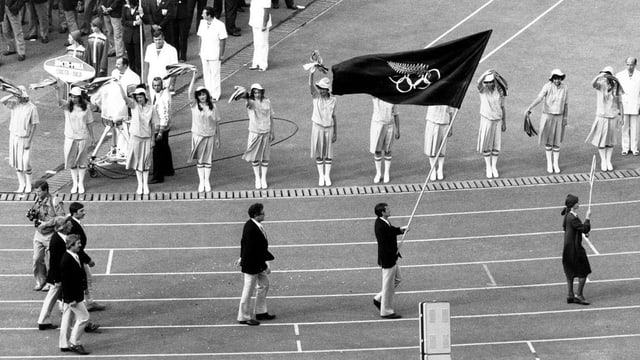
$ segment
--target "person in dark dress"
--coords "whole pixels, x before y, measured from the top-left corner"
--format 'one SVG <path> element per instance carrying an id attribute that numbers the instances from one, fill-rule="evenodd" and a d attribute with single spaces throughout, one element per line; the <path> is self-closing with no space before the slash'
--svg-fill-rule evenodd
<path id="1" fill-rule="evenodd" d="M 587 305 L 591 304 L 584 298 L 583 291 L 587 277 L 591 272 L 590 265 L 585 250 L 582 245 L 582 238 L 583 234 L 587 235 L 590 231 L 590 209 L 586 212 L 584 224 L 579 218 L 576 212 L 579 207 L 579 200 L 577 196 L 569 194 L 565 201 L 565 207 L 561 213 L 564 217 L 563 226 L 564 232 L 564 244 L 562 258 L 562 262 L 567 281 L 568 290 L 567 303 L 571 303 Z M 579 278 L 577 291 L 574 295 L 573 284 L 575 277 Z"/>

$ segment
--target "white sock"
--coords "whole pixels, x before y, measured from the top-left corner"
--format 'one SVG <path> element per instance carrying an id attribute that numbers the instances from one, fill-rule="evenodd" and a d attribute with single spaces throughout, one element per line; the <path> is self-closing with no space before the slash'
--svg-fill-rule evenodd
<path id="1" fill-rule="evenodd" d="M 16 171 L 17 179 L 18 177 L 19 186 L 17 190 L 14 192 L 18 193 L 22 193 L 25 192 L 25 186 L 26 188 L 25 179 L 25 173 L 21 171 Z"/>
<path id="2" fill-rule="evenodd" d="M 210 177 L 211 171 L 211 167 L 209 167 L 205 166 L 203 169 L 203 175 L 204 191 L 206 192 L 210 192 L 211 190 Z"/>
<path id="3" fill-rule="evenodd" d="M 376 157 L 374 157 L 374 161 L 376 172 L 376 174 L 373 181 L 376 184 L 380 182 L 382 175 L 382 171 L 381 173 L 382 167 L 382 158 Z"/>
<path id="4" fill-rule="evenodd" d="M 150 193 L 149 189 L 148 184 L 149 171 L 144 171 L 142 172 L 143 178 L 143 194 L 147 195 L 148 194 Z"/>
<path id="5" fill-rule="evenodd" d="M 384 164 L 384 172 L 383 181 L 384 183 L 388 183 L 390 180 L 390 171 L 391 161 L 391 157 L 385 157 Z"/>
<path id="6" fill-rule="evenodd" d="M 321 162 L 318 161 L 316 162 L 318 174 L 319 178 L 318 183 L 319 186 L 323 186 L 325 185 L 324 168 L 324 163 L 320 161 Z"/>
<path id="7" fill-rule="evenodd" d="M 72 180 L 72 187 L 70 191 L 71 194 L 77 193 L 78 189 L 78 169 L 70 169 L 70 172 Z"/>
<path id="8" fill-rule="evenodd" d="M 263 189 L 267 189 L 267 185 L 266 176 L 268 168 L 268 166 L 261 166 L 261 188 Z"/>

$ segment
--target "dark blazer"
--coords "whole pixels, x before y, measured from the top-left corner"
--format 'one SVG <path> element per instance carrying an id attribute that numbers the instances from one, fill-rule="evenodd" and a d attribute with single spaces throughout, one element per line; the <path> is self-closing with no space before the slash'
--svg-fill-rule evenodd
<path id="1" fill-rule="evenodd" d="M 122 10 L 124 1 L 122 0 L 104 0 L 102 4 L 105 8 L 107 8 L 111 7 L 112 10 L 108 13 L 109 16 L 113 18 L 121 18 L 122 14 Z"/>
<path id="2" fill-rule="evenodd" d="M 375 222 L 374 231 L 375 229 L 375 234 L 378 245 L 378 264 L 383 268 L 390 268 L 396 265 L 396 261 L 400 256 L 397 245 L 397 236 L 403 233 L 399 227 L 392 226 L 386 223 L 385 221 L 378 217 Z"/>
<path id="3" fill-rule="evenodd" d="M 78 2 L 77 0 L 62 0 L 62 9 L 65 11 L 72 11 L 76 9 Z"/>
<path id="4" fill-rule="evenodd" d="M 53 284 L 57 283 L 61 281 L 61 272 L 60 267 L 63 255 L 66 253 L 66 244 L 64 240 L 60 236 L 58 232 L 54 232 L 51 237 L 49 247 L 49 269 L 47 275 L 47 283 Z"/>
<path id="5" fill-rule="evenodd" d="M 177 8 L 176 19 L 189 19 L 191 20 L 193 16 L 194 4 L 195 0 L 178 0 L 177 3 Z"/>
<path id="6" fill-rule="evenodd" d="M 128 5 L 122 6 L 122 18 L 121 18 L 123 33 L 123 43 L 133 43 L 140 44 L 140 31 L 141 25 L 133 25 L 136 16 L 131 14 L 131 9 Z M 143 35 L 143 41 L 144 39 L 144 33 Z M 137 12 L 133 14 L 137 14 Z"/>
<path id="7" fill-rule="evenodd" d="M 144 22 L 151 25 L 158 25 L 162 27 L 163 32 L 169 29 L 169 23 L 176 18 L 177 8 L 177 0 L 161 0 L 160 4 L 158 5 L 156 0 L 141 0 L 144 12 Z M 162 10 L 164 9 L 168 10 L 166 15 L 162 15 Z"/>
<path id="8" fill-rule="evenodd" d="M 82 266 L 80 266 L 72 256 L 66 251 L 62 257 L 61 266 L 62 295 L 63 303 L 70 303 L 74 301 L 81 302 L 84 300 L 84 291 L 86 287 L 86 275 Z"/>
<path id="9" fill-rule="evenodd" d="M 25 6 L 25 0 L 5 0 L 5 2 L 6 6 L 13 15 L 18 15 L 19 11 Z"/>
<path id="10" fill-rule="evenodd" d="M 92 259 L 86 254 L 85 249 L 87 241 L 86 235 L 80 223 L 75 219 L 71 216 L 69 216 L 72 226 L 71 230 L 68 234 L 76 234 L 80 237 L 81 243 L 81 248 L 79 253 L 78 253 L 80 261 L 84 264 L 90 263 Z"/>
<path id="11" fill-rule="evenodd" d="M 266 261 L 274 260 L 274 256 L 268 251 L 268 242 L 263 233 L 253 220 L 249 219 L 244 225 L 241 243 L 241 267 L 243 273 L 252 274 L 257 274 L 267 269 Z"/>
<path id="12" fill-rule="evenodd" d="M 0 19 L 3 19 L 4 22 L 5 6 L 5 0 L 0 0 Z"/>

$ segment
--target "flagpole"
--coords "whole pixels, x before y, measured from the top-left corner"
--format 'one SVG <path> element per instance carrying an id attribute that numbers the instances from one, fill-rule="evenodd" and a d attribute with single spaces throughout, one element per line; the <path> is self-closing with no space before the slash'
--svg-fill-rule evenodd
<path id="1" fill-rule="evenodd" d="M 421 200 L 426 189 L 428 183 L 433 172 L 436 166 L 434 164 L 430 169 L 427 175 L 418 198 L 415 204 L 407 224 L 407 228 L 408 230 L 413 219 L 418 206 Z M 459 109 L 456 109 L 447 128 L 444 139 L 440 145 L 436 154 L 436 164 L 437 164 L 439 158 L 442 151 L 448 140 L 448 135 L 457 116 Z M 400 243 L 398 246 L 398 252 L 402 246 L 404 242 L 407 231 L 405 231 L 402 235 Z"/>
<path id="2" fill-rule="evenodd" d="M 592 164 L 590 174 L 590 180 L 589 178 L 590 185 L 589 198 L 588 207 L 588 211 L 590 211 L 592 199 L 592 195 L 594 179 L 595 175 L 596 157 L 594 153 L 592 160 Z"/>

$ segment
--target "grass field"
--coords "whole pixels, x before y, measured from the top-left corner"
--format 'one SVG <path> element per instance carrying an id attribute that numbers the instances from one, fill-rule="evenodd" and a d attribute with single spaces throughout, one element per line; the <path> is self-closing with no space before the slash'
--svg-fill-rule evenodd
<path id="1" fill-rule="evenodd" d="M 592 246 L 586 245 L 594 271 L 584 293 L 593 305 L 586 307 L 566 304 L 561 259 L 562 240 L 560 208 L 568 192 L 580 195 L 582 205 L 588 200 L 588 183 L 426 193 L 402 249 L 402 284 L 398 291 L 395 309 L 405 317 L 399 320 L 380 320 L 370 300 L 381 284 L 373 235 L 373 205 L 384 200 L 392 206 L 394 225 L 405 224 L 417 198 L 417 193 L 289 199 L 264 199 L 271 248 L 275 257 L 268 308 L 278 319 L 252 328 L 234 323 L 243 278 L 232 263 L 238 257 L 240 232 L 251 200 L 106 202 L 88 202 L 89 253 L 96 259 L 96 297 L 110 308 L 91 317 L 103 326 L 102 334 L 86 334 L 83 340 L 95 358 L 220 359 L 404 359 L 418 357 L 418 302 L 436 300 L 451 303 L 452 359 L 636 359 L 640 341 L 640 327 L 637 296 L 640 291 L 640 246 L 637 242 L 638 178 L 596 182 L 594 193 Z M 563 173 L 587 172 L 594 149 L 583 143 L 594 115 L 595 97 L 589 82 L 605 64 L 622 70 L 624 57 L 638 53 L 636 18 L 635 2 L 553 1 L 493 1 L 344 0 L 273 47 L 271 70 L 259 75 L 242 70 L 226 81 L 224 87 L 258 81 L 264 84 L 279 116 L 297 123 L 299 134 L 274 148 L 270 185 L 280 188 L 314 186 L 314 166 L 308 157 L 309 103 L 305 73 L 299 69 L 311 49 L 319 49 L 328 64 L 359 55 L 422 48 L 437 39 L 445 41 L 490 28 L 495 29 L 478 72 L 494 67 L 509 80 L 511 93 L 507 101 L 509 127 L 499 164 L 502 177 L 543 175 L 544 154 L 522 131 L 521 115 L 545 82 L 552 67 L 564 70 L 570 90 L 570 124 L 561 159 Z M 4 287 L 0 299 L 0 359 L 58 358 L 58 331 L 37 331 L 36 320 L 44 294 L 32 292 L 30 240 L 33 230 L 23 217 L 26 202 L 3 202 L 0 245 L 0 278 Z M 367 150 L 370 101 L 365 95 L 339 98 L 339 131 L 334 184 L 359 185 L 370 183 L 373 165 Z M 483 177 L 482 162 L 475 152 L 478 100 L 471 86 L 449 144 L 446 179 L 465 180 Z M 401 107 L 402 139 L 394 145 L 393 182 L 422 183 L 426 161 L 421 153 L 424 108 Z M 237 158 L 216 163 L 215 187 L 234 190 L 251 187 L 248 165 Z M 94 190 L 120 193 L 124 183 L 95 178 Z M 246 117 L 241 106 L 220 105 L 229 120 Z M 637 169 L 637 158 L 614 156 L 614 166 Z M 168 186 L 183 189 L 191 188 L 192 175 L 179 175 Z M 174 153 L 184 153 L 188 144 L 176 138 Z M 245 138 L 234 124 L 232 145 Z"/>

